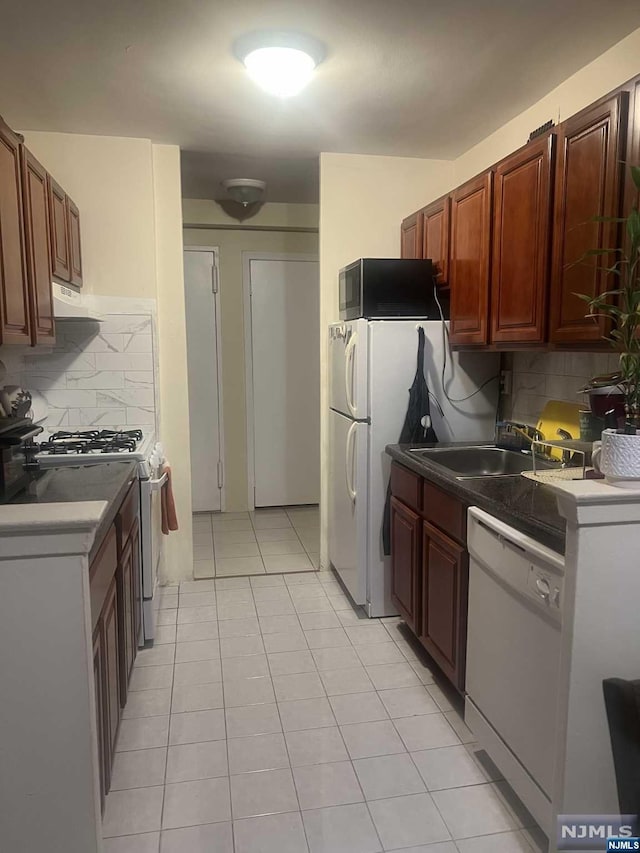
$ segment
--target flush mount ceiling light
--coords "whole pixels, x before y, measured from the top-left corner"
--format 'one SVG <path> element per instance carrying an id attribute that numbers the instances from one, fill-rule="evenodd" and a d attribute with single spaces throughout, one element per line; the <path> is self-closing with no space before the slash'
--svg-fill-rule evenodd
<path id="1" fill-rule="evenodd" d="M 309 36 L 297 33 L 277 31 L 279 32 L 258 32 L 249 34 L 238 39 L 234 46 L 235 54 L 245 66 L 251 78 L 266 92 L 284 98 L 298 94 L 311 79 L 314 69 L 324 59 L 325 49 L 321 42 Z"/>
<path id="2" fill-rule="evenodd" d="M 261 200 L 266 190 L 266 182 L 260 180 L 245 178 L 236 178 L 234 179 L 228 179 L 221 182 L 223 187 L 227 192 L 230 198 L 246 207 L 249 205 Z"/>

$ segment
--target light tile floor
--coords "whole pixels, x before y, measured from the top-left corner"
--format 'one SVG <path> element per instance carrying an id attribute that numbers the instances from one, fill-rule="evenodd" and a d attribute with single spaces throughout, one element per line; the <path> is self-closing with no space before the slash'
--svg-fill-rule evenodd
<path id="1" fill-rule="evenodd" d="M 227 513 L 198 513 L 193 515 L 194 578 L 205 578 L 275 573 L 311 571 L 319 567 L 319 511 L 316 505 L 284 508 L 260 509 L 253 512 Z"/>
<path id="2" fill-rule="evenodd" d="M 105 853 L 373 853 L 402 850 L 407 853 L 528 853 L 543 850 L 540 832 L 482 753 L 477 752 L 459 713 L 459 703 L 432 675 L 426 659 L 398 619 L 368 620 L 360 609 L 354 609 L 332 573 L 267 575 L 186 582 L 161 592 L 157 645 L 139 653 L 117 744 L 112 790 L 107 799 L 104 823 Z"/>

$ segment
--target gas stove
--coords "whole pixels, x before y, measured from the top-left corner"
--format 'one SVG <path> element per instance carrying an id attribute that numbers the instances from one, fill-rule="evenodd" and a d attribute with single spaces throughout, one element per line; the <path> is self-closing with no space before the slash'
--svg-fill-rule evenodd
<path id="1" fill-rule="evenodd" d="M 148 434 L 139 429 L 123 430 L 97 429 L 74 431 L 59 431 L 51 433 L 45 440 L 39 443 L 36 458 L 41 468 L 46 468 L 95 462 L 107 462 L 128 460 L 137 461 L 144 465 L 149 458 L 154 446 L 154 436 L 152 432 Z"/>
<path id="2" fill-rule="evenodd" d="M 48 440 L 39 444 L 39 452 L 50 455 L 106 454 L 135 453 L 143 439 L 143 434 L 140 429 L 125 431 L 101 430 L 78 431 L 74 432 L 60 431 L 53 433 Z"/>

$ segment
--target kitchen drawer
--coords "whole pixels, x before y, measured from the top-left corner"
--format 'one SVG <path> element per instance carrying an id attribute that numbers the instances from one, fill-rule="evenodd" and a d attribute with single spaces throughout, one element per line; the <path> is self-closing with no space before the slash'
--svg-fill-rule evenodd
<path id="1" fill-rule="evenodd" d="M 413 472 L 394 462 L 391 467 L 391 489 L 392 495 L 410 508 L 416 510 L 420 510 L 422 505 L 422 478 Z"/>
<path id="2" fill-rule="evenodd" d="M 124 500 L 120 509 L 116 520 L 119 536 L 119 554 L 121 554 L 129 538 L 135 523 L 139 516 L 140 497 L 138 480 L 136 479 L 132 484 Z"/>
<path id="3" fill-rule="evenodd" d="M 422 506 L 424 518 L 457 541 L 464 544 L 466 540 L 466 505 L 457 498 L 425 480 L 423 484 Z"/>
<path id="4" fill-rule="evenodd" d="M 112 581 L 116 572 L 118 561 L 118 551 L 116 529 L 115 525 L 111 525 L 96 555 L 92 561 L 89 569 L 92 629 L 93 632 L 97 624 Z"/>

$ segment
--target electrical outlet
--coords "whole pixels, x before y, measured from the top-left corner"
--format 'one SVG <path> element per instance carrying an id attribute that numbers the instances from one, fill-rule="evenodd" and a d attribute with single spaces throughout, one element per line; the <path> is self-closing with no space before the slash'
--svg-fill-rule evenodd
<path id="1" fill-rule="evenodd" d="M 500 390 L 502 394 L 507 395 L 511 395 L 512 391 L 512 370 L 502 370 L 500 373 Z"/>

